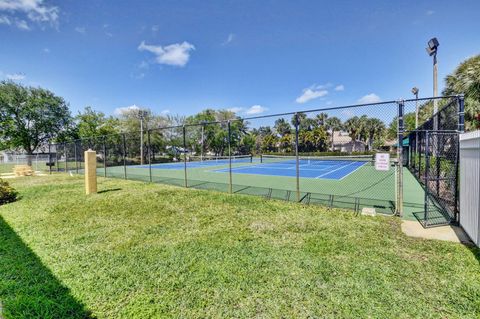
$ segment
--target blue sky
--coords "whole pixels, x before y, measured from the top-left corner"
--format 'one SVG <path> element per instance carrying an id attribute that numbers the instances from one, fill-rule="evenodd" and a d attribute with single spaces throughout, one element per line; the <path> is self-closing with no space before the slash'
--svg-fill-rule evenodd
<path id="1" fill-rule="evenodd" d="M 116 109 L 134 104 L 149 107 L 157 113 L 193 114 L 207 107 L 235 109 L 241 115 L 264 114 L 381 100 L 392 100 L 411 97 L 410 89 L 414 86 L 420 87 L 420 96 L 432 96 L 432 61 L 425 51 L 426 41 L 434 35 L 439 39 L 439 75 L 441 87 L 444 78 L 461 61 L 480 52 L 480 18 L 480 0 L 452 1 L 261 1 L 98 1 L 0 0 L 0 79 L 13 79 L 21 83 L 48 88 L 68 101 L 74 114 L 87 105 L 112 115 Z"/>

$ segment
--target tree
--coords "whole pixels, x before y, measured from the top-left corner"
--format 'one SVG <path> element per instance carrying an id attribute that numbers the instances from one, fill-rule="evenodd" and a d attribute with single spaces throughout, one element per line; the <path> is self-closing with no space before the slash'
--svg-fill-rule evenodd
<path id="1" fill-rule="evenodd" d="M 277 134 L 283 137 L 284 136 L 287 134 L 291 134 L 292 129 L 289 123 L 283 118 L 280 118 L 275 121 L 275 123 L 274 128 Z"/>
<path id="2" fill-rule="evenodd" d="M 328 130 L 330 130 L 331 134 L 331 150 L 334 151 L 334 135 L 336 131 L 340 131 L 342 128 L 342 124 L 341 120 L 337 117 L 332 117 L 327 119 L 326 119 L 325 123 Z"/>
<path id="3" fill-rule="evenodd" d="M 324 126 L 326 123 L 327 118 L 328 120 L 328 114 L 323 112 L 318 114 L 317 113 L 316 119 L 319 126 Z"/>
<path id="4" fill-rule="evenodd" d="M 409 112 L 411 113 L 406 113 L 404 116 L 404 129 L 407 131 L 411 131 L 415 130 L 415 113 L 413 112 Z M 396 116 L 392 121 L 389 126 L 387 133 L 387 138 L 392 139 L 396 139 L 398 134 L 397 130 L 398 124 L 398 116 Z"/>
<path id="5" fill-rule="evenodd" d="M 372 150 L 374 140 L 375 140 L 382 137 L 385 130 L 385 125 L 380 119 L 376 118 L 368 118 L 366 122 L 366 130 L 367 134 L 368 150 Z"/>
<path id="6" fill-rule="evenodd" d="M 444 95 L 465 94 L 465 117 L 467 129 L 472 128 L 480 128 L 480 55 L 477 55 L 466 60 L 459 65 L 452 74 L 448 75 L 445 80 L 446 86 L 443 92 Z"/>
<path id="7" fill-rule="evenodd" d="M 97 136 L 101 136 L 119 133 L 119 120 L 115 118 L 111 117 L 106 117 L 104 113 L 95 111 L 90 107 L 85 107 L 84 111 L 79 113 L 76 117 L 78 134 L 79 138 L 89 138 Z"/>
<path id="8" fill-rule="evenodd" d="M 45 89 L 40 88 L 26 87 L 16 83 L 4 81 L 0 83 L 0 138 L 4 147 L 13 148 L 22 148 L 26 153 L 30 155 L 65 131 L 68 126 L 73 122 L 67 105 L 64 99 Z"/>
<path id="9" fill-rule="evenodd" d="M 349 119 L 344 123 L 344 127 L 347 131 L 353 142 L 352 151 L 355 151 L 355 143 L 357 140 L 359 132 L 361 128 L 360 126 L 361 124 L 360 118 L 358 116 L 354 116 Z"/>

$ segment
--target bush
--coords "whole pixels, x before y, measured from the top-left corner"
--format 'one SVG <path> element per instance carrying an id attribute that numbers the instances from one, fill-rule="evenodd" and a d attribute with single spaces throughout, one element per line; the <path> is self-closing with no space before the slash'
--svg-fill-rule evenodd
<path id="1" fill-rule="evenodd" d="M 0 179 L 0 205 L 1 205 L 15 201 L 17 197 L 17 192 L 14 188 L 10 186 L 8 182 L 5 181 Z"/>

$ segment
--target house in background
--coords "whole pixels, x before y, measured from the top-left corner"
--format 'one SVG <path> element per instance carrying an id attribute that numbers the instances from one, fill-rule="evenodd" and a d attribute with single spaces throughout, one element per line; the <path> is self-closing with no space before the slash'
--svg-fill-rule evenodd
<path id="1" fill-rule="evenodd" d="M 367 147 L 365 143 L 361 141 L 352 141 L 352 139 L 347 132 L 341 131 L 336 131 L 334 132 L 333 141 L 333 151 L 344 152 L 348 153 L 355 152 L 362 152 L 366 151 Z"/>

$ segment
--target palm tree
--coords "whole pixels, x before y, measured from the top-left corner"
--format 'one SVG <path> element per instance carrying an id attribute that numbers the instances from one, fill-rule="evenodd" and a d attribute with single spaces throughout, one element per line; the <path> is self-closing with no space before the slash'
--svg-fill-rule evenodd
<path id="1" fill-rule="evenodd" d="M 352 146 L 352 150 L 354 153 L 355 149 L 355 143 L 361 129 L 361 122 L 359 117 L 358 116 L 354 116 L 349 119 L 344 123 L 344 127 L 347 131 L 352 140 L 353 145 Z"/>
<path id="2" fill-rule="evenodd" d="M 324 126 L 326 121 L 328 117 L 328 114 L 323 112 L 318 114 L 317 113 L 316 118 L 317 122 L 319 126 Z"/>
<path id="3" fill-rule="evenodd" d="M 381 135 L 385 130 L 386 129 L 385 125 L 380 119 L 376 118 L 369 118 L 366 122 L 366 126 L 365 128 L 367 132 L 368 144 L 368 150 L 372 150 L 373 146 L 373 142 L 376 137 L 381 136 Z"/>
<path id="4" fill-rule="evenodd" d="M 446 87 L 443 92 L 444 95 L 465 94 L 465 118 L 467 127 L 480 128 L 480 55 L 477 55 L 462 62 L 452 74 L 446 77 Z"/>
<path id="5" fill-rule="evenodd" d="M 337 117 L 333 117 L 326 119 L 325 123 L 327 128 L 327 129 L 331 131 L 331 150 L 334 151 L 334 134 L 336 131 L 340 131 L 342 128 L 342 124 L 341 120 Z"/>

